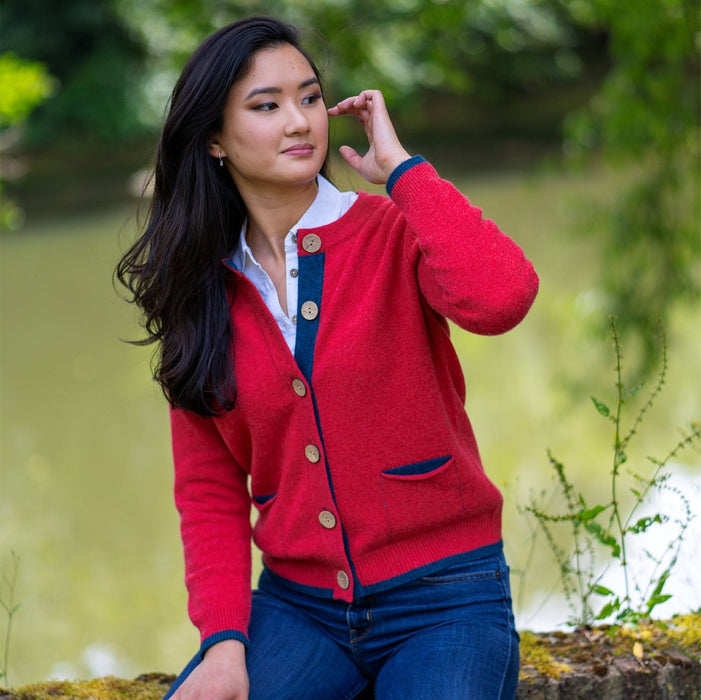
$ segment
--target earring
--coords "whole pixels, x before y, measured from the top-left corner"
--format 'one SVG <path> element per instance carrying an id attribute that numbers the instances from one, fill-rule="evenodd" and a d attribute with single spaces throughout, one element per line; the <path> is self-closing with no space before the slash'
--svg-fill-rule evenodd
<path id="1" fill-rule="evenodd" d="M 223 167 L 224 165 L 222 157 L 221 151 L 218 152 L 219 159 L 219 163 L 220 167 Z"/>

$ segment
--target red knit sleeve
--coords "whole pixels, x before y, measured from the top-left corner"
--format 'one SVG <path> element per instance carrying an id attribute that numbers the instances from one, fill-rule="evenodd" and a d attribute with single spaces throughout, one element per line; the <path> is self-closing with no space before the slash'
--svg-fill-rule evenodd
<path id="1" fill-rule="evenodd" d="M 439 178 L 434 168 L 419 156 L 397 168 L 402 172 L 393 180 L 391 195 L 415 234 L 410 246 L 418 257 L 417 271 L 420 288 L 428 303 L 439 313 L 471 332 L 488 335 L 506 332 L 521 321 L 533 303 L 538 289 L 538 277 L 520 247 L 500 231 L 494 222 L 484 218 L 480 209 L 474 206 L 450 183 Z"/>
<path id="2" fill-rule="evenodd" d="M 246 636 L 251 604 L 251 544 L 250 499 L 247 487 L 247 474 L 236 462 L 220 435 L 214 420 L 184 410 L 176 409 L 170 412 L 175 472 L 175 502 L 181 517 L 181 532 L 184 549 L 186 580 L 189 597 L 189 612 L 191 620 L 199 630 L 203 641 L 214 634 L 234 631 Z"/>

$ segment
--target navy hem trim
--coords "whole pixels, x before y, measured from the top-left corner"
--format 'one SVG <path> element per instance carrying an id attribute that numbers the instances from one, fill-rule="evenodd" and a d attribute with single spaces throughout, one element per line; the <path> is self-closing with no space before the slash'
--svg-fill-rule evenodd
<path id="1" fill-rule="evenodd" d="M 427 161 L 422 156 L 416 155 L 404 161 L 397 166 L 390 175 L 386 184 L 386 190 L 391 198 L 392 190 L 397 181 L 403 174 L 416 165 Z"/>
<path id="2" fill-rule="evenodd" d="M 476 549 L 447 557 L 409 571 L 404 574 L 367 586 L 362 586 L 356 579 L 354 590 L 354 601 L 366 596 L 386 591 L 417 580 L 427 575 L 437 573 L 446 568 L 461 563 L 466 563 L 492 555 L 500 555 L 503 551 L 503 541 L 500 540 L 492 544 L 483 546 Z M 259 581 L 259 588 L 264 587 L 266 578 L 270 579 L 272 585 L 279 585 L 304 594 L 326 599 L 333 598 L 333 590 L 297 583 L 274 572 L 264 565 Z"/>
<path id="3" fill-rule="evenodd" d="M 333 599 L 334 590 L 330 589 L 306 585 L 295 582 L 275 573 L 269 568 L 264 565 L 263 570 L 260 576 L 258 585 L 259 589 L 265 589 L 266 577 L 274 585 L 281 586 L 297 592 L 312 596 L 319 598 L 329 599 Z"/>
<path id="4" fill-rule="evenodd" d="M 378 583 L 367 586 L 360 585 L 353 599 L 386 591 L 414 581 L 426 575 L 436 573 L 443 569 L 456 564 L 469 562 L 487 556 L 500 554 L 503 550 L 503 543 L 500 539 L 498 542 L 465 552 L 438 560 L 429 564 L 409 571 L 404 574 L 387 579 Z"/>
<path id="5" fill-rule="evenodd" d="M 245 635 L 239 631 L 235 630 L 224 630 L 209 636 L 205 638 L 199 650 L 176 679 L 168 691 L 163 700 L 168 700 L 202 661 L 207 650 L 215 644 L 224 640 L 235 639 L 242 642 L 247 647 L 248 641 Z"/>

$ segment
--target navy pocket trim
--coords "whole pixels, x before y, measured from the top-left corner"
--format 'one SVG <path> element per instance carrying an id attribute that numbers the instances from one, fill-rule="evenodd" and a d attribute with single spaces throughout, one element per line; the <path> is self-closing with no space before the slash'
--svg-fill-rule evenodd
<path id="1" fill-rule="evenodd" d="M 260 496 L 253 496 L 252 498 L 255 503 L 259 505 L 263 505 L 275 497 L 278 493 L 272 493 L 272 494 Z"/>
<path id="2" fill-rule="evenodd" d="M 429 475 L 438 471 L 452 459 L 452 454 L 444 456 L 387 469 L 382 471 L 382 474 L 389 477 L 413 477 Z"/>

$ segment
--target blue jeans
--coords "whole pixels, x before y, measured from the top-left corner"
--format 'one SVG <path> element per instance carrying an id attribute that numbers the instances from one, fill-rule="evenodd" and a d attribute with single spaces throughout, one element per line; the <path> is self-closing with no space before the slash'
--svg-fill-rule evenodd
<path id="1" fill-rule="evenodd" d="M 247 654 L 247 665 L 250 682 L 250 700 L 348 700 L 373 696 L 379 700 L 484 700 L 513 699 L 516 693 L 519 665 L 518 639 L 512 612 L 508 570 L 502 552 L 452 566 L 396 588 L 359 599 L 353 603 L 321 598 L 289 588 L 282 580 L 265 570 L 254 593 Z"/>

